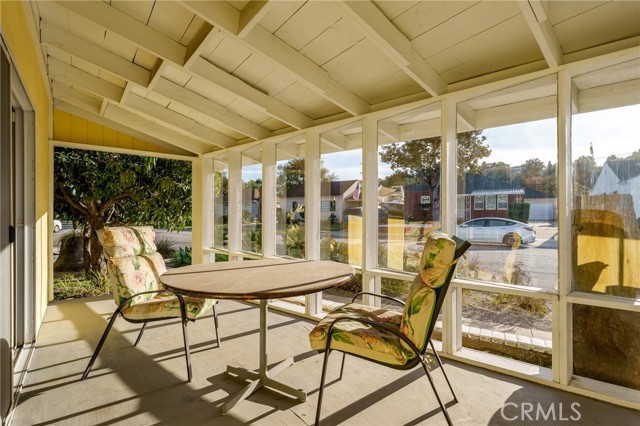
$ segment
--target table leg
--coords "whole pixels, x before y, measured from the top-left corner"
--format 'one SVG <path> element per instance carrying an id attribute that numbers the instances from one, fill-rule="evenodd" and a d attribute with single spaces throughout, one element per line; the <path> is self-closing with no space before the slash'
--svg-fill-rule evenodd
<path id="1" fill-rule="evenodd" d="M 245 387 L 222 406 L 221 413 L 226 414 L 237 404 L 242 401 L 262 387 L 268 387 L 304 402 L 306 401 L 306 392 L 300 389 L 296 389 L 272 378 L 294 363 L 293 358 L 288 358 L 277 365 L 270 370 L 267 370 L 267 317 L 268 309 L 267 300 L 260 300 L 260 362 L 258 372 L 238 367 L 228 366 L 226 372 L 231 375 L 247 380 L 252 380 Z"/>

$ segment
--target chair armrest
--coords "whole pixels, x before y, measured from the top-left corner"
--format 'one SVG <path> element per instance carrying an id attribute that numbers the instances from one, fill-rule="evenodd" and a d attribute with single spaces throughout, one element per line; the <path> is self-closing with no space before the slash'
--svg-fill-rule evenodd
<path id="1" fill-rule="evenodd" d="M 175 293 L 165 289 L 161 289 L 159 290 L 153 290 L 137 293 L 133 295 L 120 304 L 116 311 L 115 310 L 114 315 L 118 313 L 128 304 L 136 297 L 142 295 L 146 294 L 159 293 L 170 293 L 176 296 L 179 300 L 182 309 L 184 309 L 184 300 L 182 295 Z"/>
<path id="2" fill-rule="evenodd" d="M 389 296 L 372 292 L 359 292 L 353 297 L 351 302 L 353 303 L 358 297 L 358 296 L 366 294 L 375 296 L 390 300 L 398 303 L 403 306 L 406 304 L 402 300 Z"/>
<path id="3" fill-rule="evenodd" d="M 421 352 L 409 338 L 397 329 L 388 324 L 375 321 L 370 319 L 348 314 L 337 317 L 332 323 L 331 323 L 327 332 L 327 341 L 325 351 L 330 350 L 331 340 L 335 324 L 344 321 L 354 321 L 387 331 L 395 335 L 408 345 L 411 350 L 418 356 L 420 356 Z"/>

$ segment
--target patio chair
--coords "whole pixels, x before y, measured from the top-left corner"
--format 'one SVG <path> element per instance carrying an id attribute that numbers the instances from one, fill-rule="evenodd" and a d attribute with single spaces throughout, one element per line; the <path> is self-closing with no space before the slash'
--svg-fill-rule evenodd
<path id="1" fill-rule="evenodd" d="M 133 346 L 138 346 L 148 322 L 180 318 L 182 323 L 185 355 L 187 367 L 188 381 L 192 380 L 192 374 L 188 336 L 186 328 L 188 321 L 194 321 L 212 308 L 215 328 L 217 346 L 220 345 L 217 314 L 215 310 L 216 300 L 187 297 L 164 290 L 158 278 L 166 271 L 165 263 L 154 242 L 155 234 L 152 227 L 106 227 L 98 231 L 98 237 L 103 246 L 103 252 L 107 260 L 107 267 L 115 301 L 118 307 L 112 316 L 80 380 L 86 379 L 117 317 L 121 316 L 130 323 L 142 323 L 142 328 Z"/>
<path id="2" fill-rule="evenodd" d="M 343 353 L 340 375 L 341 380 L 344 367 L 345 353 L 396 369 L 407 370 L 414 368 L 418 363 L 422 365 L 448 424 L 453 425 L 434 384 L 430 372 L 431 359 L 426 355 L 427 343 L 431 345 L 433 352 L 456 402 L 457 398 L 431 340 L 433 330 L 458 260 L 470 246 L 470 243 L 456 237 L 450 238 L 445 233 L 433 233 L 427 239 L 419 266 L 419 274 L 414 280 L 405 303 L 398 299 L 383 295 L 367 292 L 358 293 L 351 302 L 330 312 L 309 334 L 311 347 L 325 353 L 315 423 L 319 424 L 328 359 L 331 351 L 339 351 Z M 404 305 L 403 313 L 388 309 L 373 307 L 355 303 L 356 298 L 363 294 L 371 294 Z"/>

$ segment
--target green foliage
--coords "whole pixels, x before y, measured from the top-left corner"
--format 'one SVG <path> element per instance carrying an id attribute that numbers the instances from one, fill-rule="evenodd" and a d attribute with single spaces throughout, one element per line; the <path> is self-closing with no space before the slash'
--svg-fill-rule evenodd
<path id="1" fill-rule="evenodd" d="M 72 274 L 66 274 L 55 276 L 53 285 L 54 291 L 54 300 L 64 300 L 77 298 L 90 297 L 108 294 L 111 292 L 111 283 L 107 277 L 96 272 L 91 272 L 88 278 L 83 273 L 77 276 Z"/>
<path id="2" fill-rule="evenodd" d="M 228 261 L 228 255 L 217 253 L 215 255 L 215 262 L 224 262 Z"/>
<path id="3" fill-rule="evenodd" d="M 393 297 L 401 298 L 405 298 L 407 296 L 411 282 L 406 280 L 396 279 L 383 278 L 381 281 L 381 289 L 383 294 Z"/>
<path id="4" fill-rule="evenodd" d="M 285 243 L 287 255 L 296 258 L 302 259 L 305 255 L 305 229 L 304 224 L 294 224 L 287 227 L 286 234 L 286 243 Z"/>
<path id="5" fill-rule="evenodd" d="M 276 185 L 277 193 L 281 196 L 286 196 L 287 189 L 295 186 L 304 184 L 305 166 L 305 158 L 294 158 L 284 163 L 278 164 L 277 169 Z M 336 175 L 330 172 L 328 168 L 324 167 L 322 159 L 321 162 L 321 182 L 330 182 L 339 178 Z"/>
<path id="6" fill-rule="evenodd" d="M 511 219 L 526 223 L 528 223 L 530 211 L 530 203 L 513 203 L 509 205 L 508 211 L 508 215 Z"/>
<path id="7" fill-rule="evenodd" d="M 192 248 L 185 246 L 186 247 L 181 247 L 175 250 L 171 264 L 175 267 L 187 266 L 192 264 Z"/>
<path id="8" fill-rule="evenodd" d="M 76 224 L 94 225 L 91 219 L 101 218 L 104 225 L 115 223 L 125 223 L 129 225 L 143 224 L 170 229 L 182 229 L 191 219 L 191 166 L 190 162 L 139 156 L 64 148 L 56 148 L 54 155 L 54 180 L 55 210 L 56 216 L 72 221 Z"/>
<path id="9" fill-rule="evenodd" d="M 243 232 L 242 237 L 242 249 L 250 252 L 259 253 L 261 249 L 262 234 L 260 229 L 254 229 Z"/>
<path id="10" fill-rule="evenodd" d="M 155 241 L 156 247 L 157 245 L 157 250 L 165 259 L 173 257 L 175 250 L 176 243 L 172 238 L 162 235 L 164 236 L 157 237 Z"/>

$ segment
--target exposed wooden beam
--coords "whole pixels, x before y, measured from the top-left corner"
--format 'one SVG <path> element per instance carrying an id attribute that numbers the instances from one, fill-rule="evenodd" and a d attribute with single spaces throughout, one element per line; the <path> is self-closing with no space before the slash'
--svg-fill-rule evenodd
<path id="1" fill-rule="evenodd" d="M 321 96 L 355 116 L 364 114 L 370 111 L 370 105 L 362 99 L 331 78 L 325 70 L 259 25 L 247 34 L 243 40 L 255 51 L 274 62 L 293 77 Z"/>
<path id="2" fill-rule="evenodd" d="M 295 79 L 301 82 L 314 91 L 353 115 L 360 115 L 370 111 L 370 105 L 350 91 L 331 78 L 326 71 L 259 25 L 257 25 L 242 38 L 238 37 L 238 30 L 240 23 L 240 13 L 225 2 L 213 2 L 183 1 L 182 3 L 190 10 L 212 25 L 220 27 L 229 35 L 280 67 Z"/>
<path id="3" fill-rule="evenodd" d="M 339 132 L 328 132 L 321 135 L 321 142 L 324 142 L 340 151 L 346 151 L 348 148 L 349 139 L 346 136 Z"/>
<path id="4" fill-rule="evenodd" d="M 116 85 L 87 72 L 51 57 L 49 57 L 48 62 L 49 77 L 56 81 L 63 82 L 67 84 L 80 87 L 84 90 L 104 98 L 117 102 L 121 99 L 124 89 Z"/>
<path id="5" fill-rule="evenodd" d="M 154 91 L 164 96 L 215 119 L 229 128 L 244 134 L 256 140 L 265 138 L 271 136 L 271 131 L 230 111 L 225 107 L 211 100 L 166 79 L 160 78 L 154 89 Z"/>
<path id="6" fill-rule="evenodd" d="M 149 52 L 175 64 L 182 65 L 185 57 L 186 48 L 176 41 L 112 6 L 102 1 L 59 1 L 57 2 L 69 10 L 126 39 L 141 48 Z"/>
<path id="7" fill-rule="evenodd" d="M 190 137 L 161 125 L 111 104 L 109 104 L 105 111 L 105 117 L 113 121 L 120 123 L 125 126 L 133 128 L 152 137 L 162 140 L 170 144 L 195 154 L 203 154 L 214 151 L 212 147 L 196 139 Z"/>
<path id="8" fill-rule="evenodd" d="M 70 87 L 55 81 L 51 83 L 53 98 L 56 99 L 61 100 L 95 114 L 99 114 L 102 104 L 101 100 L 94 96 L 79 90 L 76 90 Z"/>
<path id="9" fill-rule="evenodd" d="M 554 30 L 546 14 L 543 2 L 539 0 L 518 0 L 517 2 L 527 23 L 537 42 L 549 67 L 555 67 L 563 64 L 564 60 L 564 56 L 561 47 Z"/>
<path id="10" fill-rule="evenodd" d="M 148 85 L 150 74 L 147 70 L 109 51 L 82 38 L 55 26 L 46 24 L 41 26 L 41 39 L 42 43 L 56 47 L 72 55 L 89 62 L 115 75 L 144 87 Z"/>
<path id="11" fill-rule="evenodd" d="M 283 102 L 268 95 L 258 90 L 236 77 L 217 67 L 204 59 L 198 57 L 194 61 L 190 70 L 195 74 L 207 81 L 215 85 L 231 94 L 242 98 L 253 106 L 277 119 L 298 129 L 310 127 L 314 124 L 313 120 Z"/>
<path id="12" fill-rule="evenodd" d="M 61 110 L 79 117 L 128 135 L 145 142 L 170 150 L 173 154 L 193 156 L 193 153 L 182 149 L 161 140 L 150 136 L 133 128 L 125 126 L 120 123 L 111 120 L 107 118 L 84 109 L 60 100 L 55 99 L 54 102 L 54 107 Z"/>
<path id="13" fill-rule="evenodd" d="M 158 59 L 154 65 L 153 69 L 151 71 L 149 81 L 147 87 L 149 90 L 153 90 L 159 79 L 161 78 L 164 71 L 168 65 L 166 61 L 162 59 Z"/>
<path id="14" fill-rule="evenodd" d="M 434 97 L 448 92 L 448 84 L 413 48 L 410 40 L 405 37 L 385 16 L 373 3 L 368 1 L 352 1 L 336 2 L 346 13 L 362 30 L 371 41 L 388 57 L 424 89 Z"/>
<path id="15" fill-rule="evenodd" d="M 243 9 L 240 15 L 238 25 L 238 35 L 241 39 L 252 30 L 269 11 L 273 5 L 273 0 L 250 0 Z"/>
<path id="16" fill-rule="evenodd" d="M 196 34 L 190 42 L 187 47 L 184 60 L 184 68 L 190 68 L 195 60 L 199 57 L 204 48 L 212 42 L 217 37 L 221 37 L 221 31 L 210 24 L 206 23 Z"/>
<path id="17" fill-rule="evenodd" d="M 209 144 L 223 148 L 227 148 L 236 145 L 236 140 L 213 129 L 203 125 L 183 115 L 164 107 L 157 103 L 132 93 L 127 98 L 125 105 L 133 110 L 165 123 L 173 127 L 177 130 L 182 131 Z"/>

